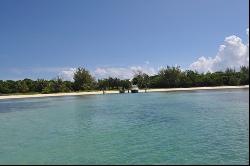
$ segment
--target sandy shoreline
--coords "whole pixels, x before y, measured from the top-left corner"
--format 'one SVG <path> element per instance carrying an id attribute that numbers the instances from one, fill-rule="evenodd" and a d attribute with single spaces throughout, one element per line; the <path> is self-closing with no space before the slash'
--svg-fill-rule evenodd
<path id="1" fill-rule="evenodd" d="M 42 94 L 24 95 L 12 95 L 0 96 L 0 100 L 7 99 L 12 99 L 29 98 L 48 97 L 67 96 L 73 96 L 88 95 L 92 95 L 103 94 L 103 92 L 101 91 L 94 91 L 90 92 L 79 92 L 65 93 L 47 94 Z M 181 91 L 186 91 L 203 90 L 207 90 L 226 89 L 234 89 L 249 88 L 249 85 L 244 85 L 246 86 L 226 86 L 208 87 L 202 87 L 184 88 L 171 88 L 153 89 L 148 89 L 147 92 L 162 92 Z M 110 94 L 119 93 L 119 91 L 111 90 L 113 91 L 105 91 L 105 94 Z M 145 92 L 145 90 L 139 90 L 139 92 Z"/>

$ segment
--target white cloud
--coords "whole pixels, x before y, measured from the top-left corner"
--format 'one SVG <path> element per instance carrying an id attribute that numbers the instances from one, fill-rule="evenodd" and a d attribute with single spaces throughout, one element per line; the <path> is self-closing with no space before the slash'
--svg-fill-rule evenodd
<path id="1" fill-rule="evenodd" d="M 97 67 L 94 71 L 90 71 L 91 75 L 98 79 L 106 78 L 111 77 L 116 77 L 122 79 L 130 79 L 139 71 L 140 71 L 149 75 L 156 75 L 158 70 L 156 70 L 152 67 L 146 65 L 144 66 L 140 66 L 122 67 Z M 60 71 L 58 75 L 64 80 L 74 81 L 73 80 L 74 73 L 76 70 L 76 68 L 62 68 L 64 69 Z"/>
<path id="2" fill-rule="evenodd" d="M 130 78 L 132 75 L 131 70 L 130 72 L 129 68 L 119 68 L 109 67 L 101 68 L 103 67 L 99 67 L 93 72 L 95 76 L 95 77 L 99 78 L 116 77 L 124 79 L 126 78 Z"/>
<path id="3" fill-rule="evenodd" d="M 64 80 L 74 81 L 73 80 L 74 73 L 76 70 L 76 68 L 67 68 L 69 69 L 65 69 L 61 71 L 60 70 L 59 77 L 60 77 Z"/>
<path id="4" fill-rule="evenodd" d="M 218 71 L 222 71 L 229 67 L 231 68 L 235 68 L 237 70 L 242 66 L 248 66 L 249 64 L 249 41 L 247 41 L 245 45 L 240 38 L 234 35 L 228 37 L 226 37 L 223 45 L 220 45 L 219 49 L 216 56 L 213 58 L 209 57 L 207 58 L 203 56 L 201 57 L 196 61 L 191 64 L 189 68 L 193 70 L 197 70 L 199 72 L 206 72 L 208 71 L 213 72 Z M 248 37 L 249 37 L 249 29 L 247 28 L 246 32 Z"/>
<path id="5" fill-rule="evenodd" d="M 139 71 L 140 71 L 149 75 L 153 75 L 157 74 L 158 70 L 157 68 L 157 70 L 154 68 L 147 65 L 142 66 L 119 67 L 98 67 L 94 70 L 90 71 L 91 75 L 98 79 L 112 77 L 116 77 L 122 79 L 130 79 Z M 31 68 L 11 68 L 6 71 L 9 72 L 20 75 L 31 75 L 35 74 L 37 78 L 37 76 L 41 75 L 40 76 L 45 74 L 51 74 L 55 76 L 52 78 L 57 78 L 55 77 L 58 76 L 64 80 L 74 81 L 73 80 L 74 73 L 76 70 L 76 68 L 70 67 L 35 67 Z M 50 79 L 52 79 L 51 78 L 47 78 Z"/>
<path id="6" fill-rule="evenodd" d="M 157 73 L 157 72 L 153 67 L 143 66 L 132 66 L 130 67 L 100 67 L 96 68 L 96 69 L 93 73 L 96 78 L 100 78 L 115 77 L 122 79 L 131 79 L 136 73 L 136 72 L 140 71 L 149 75 L 153 75 Z"/>

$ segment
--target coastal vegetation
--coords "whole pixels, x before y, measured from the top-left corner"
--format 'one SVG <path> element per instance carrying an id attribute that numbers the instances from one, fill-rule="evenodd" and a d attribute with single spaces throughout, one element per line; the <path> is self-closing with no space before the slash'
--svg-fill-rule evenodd
<path id="1" fill-rule="evenodd" d="M 196 71 L 189 70 L 183 71 L 178 67 L 172 67 L 168 66 L 162 69 L 155 76 L 150 76 L 145 73 L 138 71 L 131 80 L 127 79 L 121 80 L 123 79 L 108 77 L 110 78 L 100 79 L 96 80 L 86 68 L 79 67 L 74 74 L 73 81 L 66 81 L 59 77 L 51 80 L 39 79 L 36 80 L 26 79 L 14 81 L 15 80 L 0 80 L 0 94 L 4 94 L 29 93 L 29 94 L 36 93 L 48 93 L 71 92 L 81 91 L 102 90 L 119 90 L 123 92 L 130 89 L 133 83 L 142 89 L 153 88 L 179 88 L 194 87 L 217 86 L 225 86 L 249 85 L 249 67 L 243 66 L 241 67 L 240 72 L 229 68 L 224 71 L 201 73 L 199 73 Z"/>

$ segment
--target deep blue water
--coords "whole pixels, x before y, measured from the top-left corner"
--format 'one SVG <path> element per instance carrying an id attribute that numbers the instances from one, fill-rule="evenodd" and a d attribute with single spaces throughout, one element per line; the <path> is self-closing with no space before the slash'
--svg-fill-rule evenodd
<path id="1" fill-rule="evenodd" d="M 115 94 L 80 96 L 27 99 L 5 100 L 0 101 L 0 164 L 249 164 L 249 90 L 210 90 L 186 92 L 173 92 L 126 94 Z"/>

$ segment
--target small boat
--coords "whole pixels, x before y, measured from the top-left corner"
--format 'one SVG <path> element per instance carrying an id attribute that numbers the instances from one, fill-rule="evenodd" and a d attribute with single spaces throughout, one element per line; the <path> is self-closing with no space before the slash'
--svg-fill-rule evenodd
<path id="1" fill-rule="evenodd" d="M 139 91 L 139 87 L 138 89 L 137 85 L 132 85 L 131 92 L 132 93 L 138 93 Z"/>

